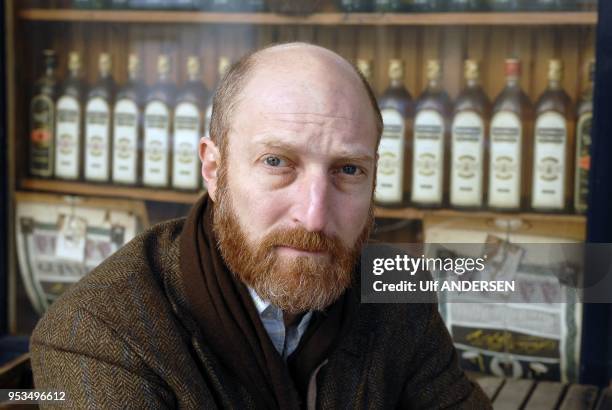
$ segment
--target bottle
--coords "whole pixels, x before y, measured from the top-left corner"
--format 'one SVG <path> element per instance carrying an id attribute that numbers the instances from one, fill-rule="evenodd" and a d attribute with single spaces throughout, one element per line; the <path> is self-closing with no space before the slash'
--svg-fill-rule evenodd
<path id="1" fill-rule="evenodd" d="M 110 178 L 111 164 L 111 132 L 112 128 L 111 117 L 114 101 L 115 83 L 111 74 L 112 64 L 110 55 L 102 52 L 99 57 L 99 78 L 97 84 L 89 91 L 85 114 L 85 166 L 85 180 L 97 182 L 108 182 Z"/>
<path id="2" fill-rule="evenodd" d="M 82 136 L 82 117 L 83 85 L 80 77 L 81 61 L 79 53 L 70 51 L 68 64 L 69 74 L 68 78 L 62 88 L 57 104 L 56 136 L 55 177 L 68 180 L 77 180 L 81 177 L 82 171 L 82 161 L 81 161 L 83 145 Z"/>
<path id="3" fill-rule="evenodd" d="M 266 10 L 266 5 L 264 0 L 243 0 L 243 3 L 241 9 L 248 12 L 261 12 Z"/>
<path id="4" fill-rule="evenodd" d="M 205 125 L 204 136 L 208 138 L 210 137 L 210 124 L 212 115 L 213 103 L 213 99 L 214 95 L 212 93 L 209 98 L 205 114 Z M 218 84 L 222 80 L 231 66 L 229 58 L 223 56 L 219 58 L 218 65 Z"/>
<path id="5" fill-rule="evenodd" d="M 550 60 L 549 65 L 548 78 L 549 82 L 548 87 L 540 97 L 536 105 L 535 114 L 536 118 L 535 123 L 534 137 L 531 206 L 535 211 L 562 211 L 566 209 L 566 182 L 569 178 L 568 173 L 571 158 L 568 147 L 568 120 L 571 110 L 571 103 L 570 99 L 561 86 L 563 68 L 561 60 Z"/>
<path id="6" fill-rule="evenodd" d="M 588 202 L 588 197 L 590 161 L 591 136 L 593 109 L 593 86 L 595 71 L 595 62 L 591 60 L 588 66 L 589 80 L 588 85 L 581 96 L 577 111 L 576 150 L 575 164 L 574 189 L 574 207 L 576 212 L 583 213 L 587 212 Z"/>
<path id="7" fill-rule="evenodd" d="M 529 99 L 520 86 L 521 64 L 518 59 L 507 59 L 505 63 L 506 86 L 495 100 L 490 124 L 488 206 L 497 210 L 518 211 L 524 204 L 527 170 L 526 152 L 530 141 L 527 134 L 531 128 L 532 120 L 532 108 Z"/>
<path id="8" fill-rule="evenodd" d="M 489 8 L 494 11 L 517 11 L 521 10 L 522 6 L 522 0 L 489 0 Z"/>
<path id="9" fill-rule="evenodd" d="M 568 5 L 566 0 L 530 0 L 525 3 L 529 10 L 544 11 L 557 11 L 564 10 L 570 8 Z"/>
<path id="10" fill-rule="evenodd" d="M 409 179 L 406 174 L 409 168 L 406 163 L 409 158 L 406 154 L 407 146 L 406 141 L 407 135 L 411 135 L 411 120 L 413 116 L 413 104 L 411 96 L 403 85 L 404 71 L 403 62 L 398 59 L 391 59 L 389 66 L 390 85 L 380 98 L 379 103 L 384 125 L 381 139 L 378 150 L 379 155 L 376 180 L 375 199 L 376 203 L 383 206 L 395 207 L 405 205 L 404 196 L 407 190 L 406 186 Z"/>
<path id="11" fill-rule="evenodd" d="M 409 10 L 416 12 L 436 12 L 444 10 L 444 6 L 445 0 L 412 0 L 412 4 Z"/>
<path id="12" fill-rule="evenodd" d="M 450 11 L 481 11 L 485 9 L 483 0 L 449 0 L 446 8 Z"/>
<path id="13" fill-rule="evenodd" d="M 374 10 L 380 12 L 400 12 L 409 10 L 410 4 L 413 0 L 374 0 Z"/>
<path id="14" fill-rule="evenodd" d="M 144 133 L 143 185 L 151 187 L 167 187 L 169 183 L 170 168 L 171 126 L 171 111 L 175 96 L 175 85 L 169 80 L 170 66 L 169 56 L 163 54 L 158 57 L 157 68 L 158 80 L 147 95 L 144 116 L 143 135 Z"/>
<path id="15" fill-rule="evenodd" d="M 188 80 L 176 100 L 173 122 L 174 126 L 173 149 L 172 184 L 173 188 L 185 190 L 196 190 L 201 186 L 200 182 L 199 157 L 198 153 L 199 141 L 202 135 L 203 123 L 203 102 L 207 100 L 209 94 L 200 79 L 200 65 L 197 57 L 189 56 L 187 62 Z"/>
<path id="16" fill-rule="evenodd" d="M 115 184 L 138 185 L 140 178 L 140 172 L 142 165 L 142 143 L 141 139 L 142 113 L 142 106 L 144 94 L 144 86 L 139 77 L 140 71 L 140 61 L 136 54 L 130 54 L 128 58 L 128 82 L 118 91 L 113 116 L 113 138 L 112 179 Z"/>
<path id="17" fill-rule="evenodd" d="M 210 0 L 210 4 L 209 6 L 210 10 L 227 12 L 240 11 L 241 5 L 241 1 L 235 0 Z"/>
<path id="18" fill-rule="evenodd" d="M 485 177 L 484 173 L 487 120 L 489 115 L 490 103 L 480 84 L 479 64 L 474 60 L 466 60 L 465 67 L 466 88 L 460 93 L 455 104 L 451 130 L 450 204 L 455 207 L 464 208 L 481 208 L 483 201 L 483 189 Z"/>
<path id="19" fill-rule="evenodd" d="M 372 84 L 372 64 L 371 60 L 363 59 L 357 59 L 356 64 L 356 66 L 358 70 L 363 76 L 369 84 Z"/>
<path id="20" fill-rule="evenodd" d="M 55 137 L 54 133 L 56 112 L 55 102 L 57 87 L 55 74 L 56 56 L 54 50 L 44 50 L 43 54 L 44 58 L 45 72 L 43 76 L 37 81 L 30 104 L 30 136 L 29 159 L 29 173 L 33 176 L 45 178 L 51 178 L 53 175 L 54 165 Z"/>
<path id="21" fill-rule="evenodd" d="M 449 96 L 443 89 L 441 83 L 441 68 L 439 60 L 429 60 L 426 65 L 427 87 L 416 102 L 413 138 L 413 148 L 411 196 L 411 203 L 418 207 L 441 207 L 443 203 L 445 180 L 445 166 L 447 162 L 448 148 L 448 135 L 449 131 L 448 120 L 451 109 L 451 102 Z"/>
<path id="22" fill-rule="evenodd" d="M 106 0 L 72 0 L 72 5 L 74 8 L 83 9 L 102 9 L 106 6 L 105 1 Z"/>
<path id="23" fill-rule="evenodd" d="M 372 11 L 372 0 L 338 0 L 338 5 L 341 10 L 347 12 L 368 12 Z"/>
<path id="24" fill-rule="evenodd" d="M 575 8 L 579 10 L 586 11 L 597 11 L 598 7 L 598 0 L 575 0 Z"/>

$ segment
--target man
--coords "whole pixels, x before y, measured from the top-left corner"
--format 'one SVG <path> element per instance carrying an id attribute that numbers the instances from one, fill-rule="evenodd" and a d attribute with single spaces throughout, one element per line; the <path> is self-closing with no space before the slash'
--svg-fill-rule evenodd
<path id="1" fill-rule="evenodd" d="M 224 78 L 215 97 L 210 139 L 200 140 L 200 159 L 208 190 L 185 218 L 159 224 L 136 238 L 63 295 L 49 310 L 31 337 L 32 363 L 36 388 L 66 391 L 67 403 L 79 408 L 156 407 L 263 409 L 334 408 L 491 408 L 485 396 L 459 369 L 453 345 L 434 304 L 388 305 L 358 303 L 358 259 L 372 224 L 372 204 L 377 148 L 383 123 L 370 88 L 351 65 L 329 50 L 300 43 L 270 47 L 242 59 Z"/>

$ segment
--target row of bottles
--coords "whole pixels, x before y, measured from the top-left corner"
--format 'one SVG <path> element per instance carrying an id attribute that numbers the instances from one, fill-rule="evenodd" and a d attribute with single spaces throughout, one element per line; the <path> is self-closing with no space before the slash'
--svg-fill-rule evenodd
<path id="1" fill-rule="evenodd" d="M 550 11 L 573 10 L 595 10 L 597 6 L 597 0 L 341 0 L 341 6 L 344 11 L 366 12 L 370 11 L 393 12 L 427 12 L 458 11 Z"/>
<path id="2" fill-rule="evenodd" d="M 549 11 L 572 10 L 597 10 L 597 0 L 335 0 L 339 9 L 348 12 L 433 12 L 456 11 Z M 90 9 L 162 9 L 185 10 L 238 11 L 258 11 L 275 10 L 263 0 L 72 0 L 72 7 Z"/>
<path id="3" fill-rule="evenodd" d="M 474 59 L 465 61 L 465 87 L 453 103 L 441 85 L 441 68 L 438 60 L 428 60 L 426 69 L 428 82 L 426 89 L 415 103 L 403 85 L 403 64 L 401 60 L 391 60 L 389 67 L 390 86 L 379 99 L 385 129 L 380 143 L 375 198 L 378 204 L 384 206 L 450 207 L 468 209 L 487 208 L 502 211 L 532 210 L 546 212 L 568 212 L 572 206 L 576 212 L 585 212 L 587 205 L 591 136 L 594 61 L 589 64 L 590 82 L 574 112 L 570 98 L 562 88 L 563 65 L 559 59 L 549 61 L 548 86 L 534 106 L 520 87 L 521 62 L 517 59 L 508 59 L 505 64 L 506 86 L 492 104 L 480 84 L 479 65 Z M 367 79 L 371 72 L 369 61 L 359 60 L 358 67 Z M 576 146 L 571 146 L 570 129 L 576 120 Z M 573 179 L 574 183 L 572 201 L 567 183 Z"/>
<path id="4" fill-rule="evenodd" d="M 111 74 L 111 59 L 109 54 L 103 52 L 99 58 L 99 80 L 87 93 L 80 76 L 81 60 L 79 53 L 71 52 L 68 60 L 69 76 L 60 86 L 55 79 L 55 53 L 51 50 L 45 50 L 45 75 L 37 82 L 30 109 L 30 137 L 29 166 L 30 174 L 37 177 L 133 185 L 144 185 L 150 187 L 169 187 L 186 190 L 197 190 L 202 187 L 198 154 L 199 139 L 208 128 L 212 107 L 211 95 L 200 80 L 198 57 L 190 56 L 186 63 L 188 79 L 179 89 L 169 78 L 170 62 L 168 55 L 160 55 L 157 64 L 158 81 L 148 89 L 140 79 L 140 62 L 136 55 L 130 54 L 127 68 L 129 79 L 119 90 Z M 219 75 L 223 76 L 230 63 L 226 57 L 219 60 Z"/>

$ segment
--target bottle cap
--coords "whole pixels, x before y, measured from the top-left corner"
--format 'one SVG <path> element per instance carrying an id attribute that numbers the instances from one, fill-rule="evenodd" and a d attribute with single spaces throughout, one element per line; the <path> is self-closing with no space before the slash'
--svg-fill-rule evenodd
<path id="1" fill-rule="evenodd" d="M 428 60 L 426 64 L 426 76 L 427 80 L 439 80 L 441 76 L 441 68 L 440 61 L 436 59 L 431 59 L 433 60 Z"/>
<path id="2" fill-rule="evenodd" d="M 561 81 L 562 77 L 563 77 L 563 65 L 561 60 L 557 59 L 551 59 L 549 62 L 548 78 L 552 81 Z"/>
<path id="3" fill-rule="evenodd" d="M 521 73 L 521 63 L 519 59 L 515 58 L 509 58 L 505 60 L 505 73 L 506 77 L 513 77 L 517 78 L 520 77 Z"/>
<path id="4" fill-rule="evenodd" d="M 190 77 L 194 77 L 198 76 L 200 68 L 200 64 L 197 56 L 189 56 L 187 59 L 187 72 Z"/>
<path id="5" fill-rule="evenodd" d="M 80 55 L 78 52 L 73 51 L 69 53 L 68 66 L 68 67 L 70 71 L 76 71 L 80 70 L 81 66 L 81 62 Z"/>
<path id="6" fill-rule="evenodd" d="M 357 59 L 356 66 L 357 64 L 357 68 L 362 75 L 366 78 L 366 80 L 370 81 L 372 77 L 372 67 L 371 60 L 365 59 Z"/>
<path id="7" fill-rule="evenodd" d="M 157 66 L 157 70 L 159 75 L 165 75 L 169 73 L 170 69 L 170 63 L 168 55 L 164 54 L 162 54 L 158 56 Z"/>
<path id="8" fill-rule="evenodd" d="M 134 53 L 130 53 L 128 57 L 128 72 L 131 74 L 135 74 L 139 71 L 140 67 L 140 61 L 138 56 Z"/>
<path id="9" fill-rule="evenodd" d="M 45 49 L 43 52 L 44 57 L 45 61 L 45 65 L 49 67 L 55 68 L 56 58 L 56 54 L 54 50 L 49 49 Z"/>
<path id="10" fill-rule="evenodd" d="M 393 80 L 402 80 L 404 76 L 404 68 L 403 61 L 399 59 L 391 59 L 389 63 L 389 69 L 388 74 L 390 79 Z"/>
<path id="11" fill-rule="evenodd" d="M 100 72 L 104 74 L 108 74 L 111 70 L 112 66 L 112 62 L 111 57 L 108 53 L 101 53 L 99 56 L 99 68 Z"/>
<path id="12" fill-rule="evenodd" d="M 219 58 L 218 66 L 218 70 L 219 78 L 223 78 L 228 71 L 231 66 L 231 63 L 229 58 L 223 56 Z"/>
<path id="13" fill-rule="evenodd" d="M 478 80 L 480 76 L 479 69 L 479 64 L 476 60 L 470 59 L 469 59 L 465 61 L 465 79 L 468 80 Z"/>

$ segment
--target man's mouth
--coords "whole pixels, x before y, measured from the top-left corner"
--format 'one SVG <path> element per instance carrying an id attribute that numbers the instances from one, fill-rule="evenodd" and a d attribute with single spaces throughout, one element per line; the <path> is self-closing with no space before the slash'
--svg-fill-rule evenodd
<path id="1" fill-rule="evenodd" d="M 298 256 L 320 256 L 328 254 L 324 249 L 309 249 L 299 248 L 285 245 L 281 245 L 276 247 L 280 252 L 291 255 Z"/>

